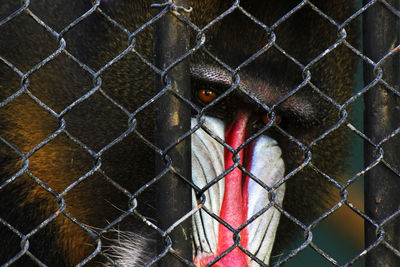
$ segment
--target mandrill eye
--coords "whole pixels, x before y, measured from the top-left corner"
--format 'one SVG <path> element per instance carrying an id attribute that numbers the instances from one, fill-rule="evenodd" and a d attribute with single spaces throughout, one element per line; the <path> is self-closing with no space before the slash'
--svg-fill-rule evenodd
<path id="1" fill-rule="evenodd" d="M 269 118 L 268 114 L 266 114 L 262 116 L 262 121 L 266 124 L 268 124 L 270 122 L 270 118 Z M 281 117 L 277 115 L 275 117 L 275 123 L 278 124 L 281 122 Z"/>
<path id="2" fill-rule="evenodd" d="M 202 101 L 204 103 L 209 103 L 216 98 L 217 94 L 213 91 L 208 89 L 202 89 L 197 91 L 197 95 L 200 101 Z"/>

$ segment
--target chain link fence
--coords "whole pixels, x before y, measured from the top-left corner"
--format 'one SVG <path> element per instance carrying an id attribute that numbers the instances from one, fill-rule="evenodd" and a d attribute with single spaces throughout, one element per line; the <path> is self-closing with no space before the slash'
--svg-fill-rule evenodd
<path id="1" fill-rule="evenodd" d="M 0 233 L 4 241 L 0 241 L 0 258 L 2 266 L 140 266 L 193 266 L 193 217 L 201 212 L 234 232 L 234 244 L 211 261 L 208 266 L 218 262 L 237 246 L 257 265 L 314 266 L 317 257 L 323 266 L 400 266 L 400 198 L 399 121 L 399 1 L 356 1 L 168 1 L 164 2 L 99 0 L 95 1 L 0 1 Z M 265 189 L 271 202 L 237 230 L 219 217 L 207 203 L 207 194 L 236 167 Z M 236 156 L 262 134 L 271 136 L 281 144 L 286 169 L 284 178 L 272 185 L 266 184 L 249 172 Z M 191 141 L 195 132 L 202 129 L 234 155 L 234 166 L 215 176 L 203 186 L 192 180 Z M 264 262 L 240 243 L 240 232 L 268 210 L 275 208 L 282 216 L 270 262 Z M 238 148 L 233 148 L 205 125 L 205 116 L 227 117 L 243 106 L 250 107 L 256 116 L 264 119 L 251 121 L 251 136 Z M 344 258 L 325 246 L 330 241 L 314 233 L 329 220 L 328 231 L 345 233 L 346 244 L 335 244 L 338 250 L 345 245 L 351 246 L 358 235 L 365 244 Z M 287 186 L 283 204 L 274 198 L 283 183 Z M 298 263 L 301 254 L 311 249 L 315 255 L 306 263 Z M 198 92 L 217 95 L 209 101 L 199 101 Z M 137 261 L 126 261 L 120 256 L 126 252 L 137 256 Z M 362 108 L 364 113 L 350 117 L 352 111 Z M 114 243 L 134 245 L 115 249 Z M 355 150 L 353 143 L 362 144 Z"/>

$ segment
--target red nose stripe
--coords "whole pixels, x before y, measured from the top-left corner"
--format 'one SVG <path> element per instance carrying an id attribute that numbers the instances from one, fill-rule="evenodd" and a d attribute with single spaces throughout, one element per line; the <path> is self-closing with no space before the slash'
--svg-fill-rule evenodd
<path id="1" fill-rule="evenodd" d="M 242 171 L 238 168 L 236 168 L 225 177 L 225 191 L 221 208 L 220 215 L 221 219 L 222 219 L 234 228 L 240 227 L 247 219 L 247 199 L 248 194 L 246 189 L 248 181 L 244 182 L 242 178 Z M 234 149 L 236 149 L 245 141 L 246 135 L 246 128 L 249 116 L 248 112 L 240 110 L 237 114 L 235 119 L 226 131 L 225 142 Z M 236 248 L 218 262 L 223 266 L 231 266 L 244 267 L 248 266 L 249 258 L 238 248 Z M 232 232 L 221 224 L 220 223 L 219 229 L 217 255 L 218 255 L 226 250 L 234 244 Z M 225 163 L 225 170 L 233 166 L 234 162 L 232 158 L 232 153 L 225 149 L 224 155 Z M 240 232 L 241 239 L 240 243 L 245 247 L 247 247 L 248 236 L 246 228 Z M 239 153 L 240 159 L 240 164 L 243 164 L 244 151 L 242 149 Z"/>

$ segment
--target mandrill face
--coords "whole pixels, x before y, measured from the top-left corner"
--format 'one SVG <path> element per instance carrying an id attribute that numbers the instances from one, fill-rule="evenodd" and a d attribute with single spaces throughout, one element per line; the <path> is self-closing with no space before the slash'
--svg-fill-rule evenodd
<path id="1" fill-rule="evenodd" d="M 200 190 L 197 194 L 193 191 L 193 208 L 201 208 L 193 217 L 195 257 L 194 262 L 198 267 L 216 263 L 215 266 L 259 266 L 259 263 L 269 263 L 279 222 L 285 191 L 284 177 L 285 173 L 285 165 L 279 143 L 268 135 L 267 129 L 279 122 L 277 115 L 273 114 L 275 121 L 266 121 L 262 127 L 255 129 L 253 125 L 261 120 L 260 111 L 255 108 L 256 104 L 244 99 L 257 95 L 259 99 L 262 91 L 273 99 L 278 97 L 263 87 L 263 82 L 258 81 L 257 92 L 253 86 L 254 80 L 244 73 L 237 87 L 239 93 L 226 97 L 220 104 L 226 110 L 219 110 L 217 105 L 215 112 L 216 118 L 209 115 L 198 118 L 192 118 L 192 128 L 198 128 L 192 136 L 192 178 L 194 183 Z M 231 85 L 226 71 L 211 66 L 196 66 L 191 68 L 192 74 L 199 83 L 210 82 L 210 88 L 225 88 Z M 281 109 L 305 117 L 312 117 L 313 109 L 307 101 L 296 99 L 283 104 Z M 204 90 L 203 84 L 198 91 L 196 83 L 193 87 L 199 102 L 206 105 L 218 97 L 221 90 Z M 231 114 L 228 119 L 226 114 Z"/>
<path id="2" fill-rule="evenodd" d="M 271 82 L 262 78 L 254 79 L 250 73 L 242 72 L 234 94 L 222 97 L 220 102 L 214 105 L 206 106 L 222 95 L 224 91 L 233 87 L 232 77 L 225 69 L 201 64 L 190 67 L 193 80 L 192 88 L 199 105 L 204 105 L 205 109 L 212 106 L 213 110 L 205 113 L 209 115 L 192 118 L 192 128 L 198 128 L 192 136 L 192 178 L 194 183 L 200 190 L 192 195 L 193 208 L 200 210 L 193 216 L 194 242 L 194 262 L 198 267 L 210 264 L 221 267 L 235 266 L 246 267 L 269 263 L 280 219 L 285 193 L 285 164 L 280 143 L 269 133 L 276 134 L 270 131 L 280 123 L 280 117 L 274 112 L 270 115 L 273 121 L 266 117 L 267 111 L 261 105 L 271 106 L 281 98 L 286 89 L 276 90 L 270 88 Z M 310 123 L 314 120 L 316 110 L 306 98 L 294 97 L 282 103 L 276 110 L 287 118 Z M 285 143 L 284 150 L 288 147 Z M 293 162 L 289 165 L 293 168 Z"/>

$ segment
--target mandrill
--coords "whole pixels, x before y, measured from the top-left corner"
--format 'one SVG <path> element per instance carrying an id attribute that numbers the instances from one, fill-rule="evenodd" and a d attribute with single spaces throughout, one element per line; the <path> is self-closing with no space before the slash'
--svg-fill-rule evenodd
<path id="1" fill-rule="evenodd" d="M 154 162 L 161 159 L 154 148 L 155 107 L 153 103 L 142 106 L 154 96 L 154 78 L 161 79 L 152 69 L 154 22 L 142 28 L 160 10 L 148 1 L 117 0 L 91 1 L 32 0 L 28 2 L 0 0 L 0 12 L 2 20 L 26 4 L 28 8 L 0 24 L 0 219 L 0 264 L 13 263 L 17 266 L 72 266 L 83 263 L 87 266 L 112 266 L 117 263 L 122 266 L 143 266 L 159 253 L 157 246 L 159 236 L 148 224 L 158 225 L 156 183 L 136 195 L 137 207 L 131 212 L 124 212 L 132 207 L 131 196 L 155 177 Z M 352 95 L 352 75 L 355 70 L 355 59 L 347 44 L 354 44 L 355 34 L 353 29 L 339 26 L 354 13 L 352 5 L 346 0 L 286 1 L 206 1 L 190 1 L 190 7 L 171 12 L 182 12 L 203 34 L 204 43 L 189 56 L 193 110 L 191 127 L 198 129 L 191 135 L 192 149 L 192 182 L 200 189 L 192 193 L 193 208 L 199 210 L 192 215 L 193 239 L 193 263 L 198 266 L 257 266 L 270 264 L 297 239 L 309 224 L 330 208 L 340 194 L 334 183 L 343 174 L 346 137 L 342 126 L 347 113 L 339 107 Z M 194 29 L 190 41 L 191 48 L 200 42 Z M 134 45 L 128 49 L 131 42 L 128 32 L 134 33 Z"/>

